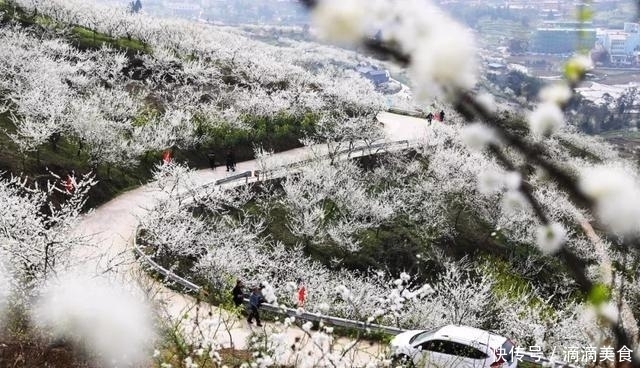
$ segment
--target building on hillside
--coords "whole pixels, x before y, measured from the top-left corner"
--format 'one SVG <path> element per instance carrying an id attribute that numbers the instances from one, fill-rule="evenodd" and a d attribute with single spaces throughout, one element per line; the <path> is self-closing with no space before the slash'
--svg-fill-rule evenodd
<path id="1" fill-rule="evenodd" d="M 201 12 L 201 6 L 196 3 L 177 1 L 164 1 L 163 6 L 167 14 L 174 16 L 179 17 L 193 18 L 198 17 Z"/>
<path id="2" fill-rule="evenodd" d="M 376 86 L 385 83 L 389 82 L 390 78 L 390 75 L 388 71 L 374 68 L 369 66 L 360 66 L 355 69 L 363 76 L 368 79 L 376 85 Z"/>
<path id="3" fill-rule="evenodd" d="M 590 49 L 596 41 L 596 30 L 592 28 L 590 23 L 582 24 L 578 22 L 568 21 L 549 21 L 544 23 L 542 27 L 538 28 L 535 33 L 532 42 L 532 51 L 537 53 L 560 54 L 571 53 L 578 49 L 585 48 Z"/>
<path id="4" fill-rule="evenodd" d="M 600 39 L 600 41 L 603 47 L 608 53 L 611 63 L 618 64 L 632 64 L 637 61 L 636 54 L 640 49 L 640 24 L 636 23 L 625 23 L 623 30 L 608 30 L 604 31 Z"/>
<path id="5" fill-rule="evenodd" d="M 203 18 L 214 22 L 218 22 L 226 24 L 250 24 L 295 25 L 301 26 L 309 23 L 309 15 L 305 8 L 296 0 L 200 0 L 203 11 Z"/>
<path id="6" fill-rule="evenodd" d="M 507 71 L 507 65 L 500 63 L 495 62 L 485 63 L 485 71 L 487 75 L 498 76 L 502 75 L 503 74 Z"/>

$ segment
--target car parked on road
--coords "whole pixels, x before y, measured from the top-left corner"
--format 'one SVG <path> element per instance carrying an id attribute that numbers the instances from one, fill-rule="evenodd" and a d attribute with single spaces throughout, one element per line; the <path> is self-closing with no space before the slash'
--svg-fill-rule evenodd
<path id="1" fill-rule="evenodd" d="M 402 362 L 408 366 L 424 367 L 479 368 L 512 368 L 517 367 L 517 361 L 514 357 L 514 344 L 507 338 L 491 332 L 467 326 L 457 325 L 448 325 L 429 331 L 421 330 L 416 330 L 404 332 L 396 336 L 391 342 L 392 358 L 397 362 Z"/>

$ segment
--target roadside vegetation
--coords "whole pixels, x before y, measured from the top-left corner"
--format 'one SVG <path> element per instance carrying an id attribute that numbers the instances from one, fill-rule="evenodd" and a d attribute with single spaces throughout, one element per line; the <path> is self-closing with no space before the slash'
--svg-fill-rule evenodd
<path id="1" fill-rule="evenodd" d="M 592 60 L 577 54 L 563 67 L 564 81 L 546 86 L 520 72 L 491 82 L 529 111 L 499 108 L 490 95 L 480 92 L 474 35 L 427 1 L 384 1 L 348 0 L 302 1 L 310 10 L 319 36 L 392 60 L 410 76 L 416 98 L 422 105 L 442 109 L 445 119 L 414 121 L 414 130 L 397 114 L 383 126 L 376 119 L 398 96 L 384 96 L 354 68 L 377 61 L 351 51 L 299 40 L 259 41 L 242 30 L 151 17 L 80 0 L 0 0 L 0 141 L 7 150 L 0 153 L 0 209 L 0 347 L 14 366 L 57 364 L 78 367 L 149 366 L 163 368 L 304 366 L 391 366 L 386 337 L 365 331 L 342 331 L 289 316 L 249 330 L 228 295 L 237 278 L 260 290 L 266 303 L 332 316 L 414 330 L 454 324 L 496 331 L 524 347 L 538 346 L 544 354 L 556 354 L 576 346 L 634 347 L 640 326 L 639 240 L 640 228 L 640 175 L 636 163 L 621 157 L 610 145 L 579 132 L 567 117 L 585 117 L 574 90 L 585 78 Z M 218 165 L 229 150 L 238 162 L 253 157 L 261 175 L 238 185 L 202 185 L 212 175 L 193 172 L 214 155 Z M 200 295 L 185 296 L 159 277 L 150 278 L 133 258 L 129 241 L 133 236 L 153 260 L 205 287 Z M 612 115 L 590 125 L 602 130 L 630 128 L 628 113 L 636 103 L 631 90 Z M 90 209 L 128 188 L 148 181 L 152 184 L 106 214 Z M 387 135 L 403 139 L 403 145 L 372 148 Z M 307 156 L 285 157 L 276 152 L 304 146 Z M 295 297 L 299 278 L 308 290 L 303 306 Z M 389 27 L 383 39 L 367 33 Z"/>

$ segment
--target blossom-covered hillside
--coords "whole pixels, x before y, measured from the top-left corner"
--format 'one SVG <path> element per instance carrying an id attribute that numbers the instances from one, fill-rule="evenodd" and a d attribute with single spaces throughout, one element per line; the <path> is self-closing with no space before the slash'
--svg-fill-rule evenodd
<path id="1" fill-rule="evenodd" d="M 501 109 L 480 89 L 474 36 L 428 0 L 301 0 L 315 22 L 311 32 L 348 49 L 308 41 L 263 37 L 261 30 L 220 27 L 148 16 L 81 0 L 0 0 L 0 164 L 4 169 L 0 183 L 0 366 L 113 367 L 378 367 L 433 364 L 423 347 L 390 347 L 391 335 L 455 324 L 501 341 L 496 347 L 484 345 L 483 366 L 506 366 L 499 349 L 518 347 L 505 355 L 522 353 L 589 366 L 609 360 L 638 367 L 640 304 L 639 254 L 640 224 L 640 175 L 637 164 L 620 157 L 607 144 L 574 131 L 566 111 L 591 65 L 588 56 L 577 54 L 564 67 L 564 80 L 545 86 L 527 111 Z M 420 111 L 385 112 L 411 93 L 405 85 L 396 96 L 386 96 L 357 70 L 358 66 L 393 63 L 410 77 Z M 467 350 L 455 348 L 451 356 L 466 359 Z M 477 350 L 483 342 L 471 340 L 469 347 Z M 586 352 L 581 361 L 571 351 Z"/>
<path id="2" fill-rule="evenodd" d="M 3 25 L 0 36 L 4 47 L 1 55 L 2 123 L 7 135 L 4 139 L 16 157 L 3 164 L 8 170 L 39 174 L 46 173 L 44 166 L 59 167 L 58 174 L 73 170 L 86 171 L 98 168 L 100 179 L 111 180 L 111 169 L 120 170 L 133 178 L 114 186 L 132 185 L 146 176 L 135 171 L 148 172 L 162 150 L 169 149 L 198 165 L 205 165 L 207 152 L 221 156 L 226 149 L 235 148 L 241 158 L 251 157 L 254 144 L 278 150 L 299 146 L 299 139 L 309 134 L 322 117 L 343 112 L 353 118 L 361 118 L 363 124 L 371 124 L 373 115 L 384 107 L 384 100 L 371 83 L 356 72 L 355 68 L 364 58 L 354 53 L 323 45 L 293 41 L 272 45 L 245 36 L 243 31 L 195 24 L 178 20 L 163 20 L 84 2 L 27 2 L 3 2 Z M 58 154 L 60 148 L 66 155 Z"/>

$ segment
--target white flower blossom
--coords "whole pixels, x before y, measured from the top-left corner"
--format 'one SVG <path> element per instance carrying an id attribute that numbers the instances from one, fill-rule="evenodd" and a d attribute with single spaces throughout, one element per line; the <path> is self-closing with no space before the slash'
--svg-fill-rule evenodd
<path id="1" fill-rule="evenodd" d="M 313 10 L 312 19 L 314 24 L 319 30 L 322 37 L 335 42 L 344 43 L 355 43 L 364 37 L 367 27 L 367 6 L 366 2 L 359 0 L 321 0 Z"/>
<path id="2" fill-rule="evenodd" d="M 515 190 L 509 190 L 504 194 L 502 203 L 504 211 L 509 214 L 517 214 L 523 211 L 527 208 L 527 201 L 523 194 L 519 191 Z"/>
<path id="3" fill-rule="evenodd" d="M 313 335 L 312 340 L 313 340 L 315 345 L 319 347 L 325 348 L 329 349 L 328 348 L 332 340 L 331 336 L 330 336 L 326 333 L 325 333 L 320 332 Z"/>
<path id="4" fill-rule="evenodd" d="M 488 170 L 478 173 L 478 189 L 480 193 L 485 194 L 491 194 L 501 190 L 504 185 L 504 174 L 495 170 Z"/>
<path id="5" fill-rule="evenodd" d="M 545 254 L 553 254 L 560 250 L 560 249 L 566 240 L 566 231 L 562 225 L 558 223 L 554 223 L 544 226 L 540 226 L 537 230 L 536 243 L 539 249 Z"/>
<path id="6" fill-rule="evenodd" d="M 447 24 L 442 24 L 441 29 L 435 34 L 424 40 L 413 54 L 410 69 L 412 79 L 418 89 L 417 93 L 419 100 L 427 100 L 434 96 L 470 89 L 475 86 L 477 79 L 477 73 L 475 53 L 476 51 L 473 38 L 470 32 L 461 26 L 452 21 Z"/>
<path id="7" fill-rule="evenodd" d="M 274 365 L 275 364 L 275 360 L 270 356 L 266 355 L 259 358 L 256 361 L 258 367 L 263 368 L 270 367 Z"/>
<path id="8" fill-rule="evenodd" d="M 294 323 L 295 322 L 295 318 L 296 317 L 292 316 L 284 319 L 284 326 L 287 327 Z"/>
<path id="9" fill-rule="evenodd" d="M 341 285 L 337 287 L 336 290 L 339 295 L 343 300 L 348 301 L 351 299 L 352 295 L 350 291 L 346 286 L 342 285 Z"/>
<path id="10" fill-rule="evenodd" d="M 584 170 L 581 174 L 579 183 L 581 191 L 590 198 L 596 201 L 596 211 L 600 220 L 613 231 L 620 234 L 637 234 L 640 229 L 640 187 L 631 175 L 620 168 L 604 166 L 600 166 Z"/>
<path id="11" fill-rule="evenodd" d="M 190 357 L 184 358 L 185 368 L 198 368 L 198 365 L 194 363 L 192 358 Z"/>
<path id="12" fill-rule="evenodd" d="M 324 313 L 328 312 L 330 309 L 330 308 L 329 304 L 323 302 L 317 305 L 316 308 L 319 312 Z"/>
<path id="13" fill-rule="evenodd" d="M 400 279 L 404 281 L 405 281 L 405 282 L 410 280 L 411 276 L 405 272 L 402 272 L 400 275 Z"/>
<path id="14" fill-rule="evenodd" d="M 520 187 L 522 182 L 522 178 L 520 173 L 513 171 L 509 172 L 507 172 L 504 176 L 504 183 L 506 188 L 510 190 L 518 190 Z"/>
<path id="15" fill-rule="evenodd" d="M 572 92 L 568 85 L 564 83 L 553 83 L 542 88 L 539 93 L 539 97 L 542 102 L 551 103 L 561 106 L 567 103 L 570 99 L 572 95 Z"/>
<path id="16" fill-rule="evenodd" d="M 497 107 L 496 103 L 495 98 L 492 94 L 484 92 L 477 94 L 476 99 L 477 103 L 479 104 L 488 111 L 488 112 L 493 113 L 497 111 Z"/>
<path id="17" fill-rule="evenodd" d="M 617 323 L 619 318 L 619 311 L 618 307 L 614 303 L 610 302 L 607 303 L 603 303 L 603 305 L 599 306 L 598 313 L 607 320 L 612 323 Z"/>
<path id="18" fill-rule="evenodd" d="M 529 114 L 528 120 L 530 129 L 532 134 L 537 137 L 544 137 L 549 136 L 552 134 L 564 125 L 564 117 L 562 111 L 556 104 L 547 102 L 539 105 L 533 112 Z"/>
<path id="19" fill-rule="evenodd" d="M 475 123 L 465 127 L 462 132 L 462 139 L 464 143 L 472 149 L 479 151 L 483 149 L 488 145 L 497 142 L 496 132 L 491 128 L 481 123 Z"/>
<path id="20" fill-rule="evenodd" d="M 261 291 L 264 298 L 267 303 L 273 304 L 277 304 L 277 298 L 275 292 L 273 288 L 268 282 L 264 281 L 260 283 L 263 287 Z"/>
<path id="21" fill-rule="evenodd" d="M 424 284 L 418 291 L 418 295 L 421 297 L 423 297 L 429 294 L 431 294 L 435 292 L 433 288 L 428 284 Z"/>
<path id="22" fill-rule="evenodd" d="M 292 292 L 296 290 L 297 289 L 297 285 L 293 282 L 287 282 L 286 287 L 288 291 Z"/>
<path id="23" fill-rule="evenodd" d="M 595 200 L 605 199 L 614 197 L 629 193 L 636 190 L 636 184 L 631 176 L 619 168 L 614 168 L 607 166 L 600 166 L 583 170 L 580 180 L 580 188 L 583 193 Z"/>
<path id="24" fill-rule="evenodd" d="M 0 260 L 0 316 L 2 316 L 8 298 L 10 293 L 10 282 L 7 270 Z"/>
<path id="25" fill-rule="evenodd" d="M 311 328 L 313 327 L 313 323 L 309 321 L 307 321 L 302 325 L 302 329 L 306 332 L 310 332 Z"/>
<path id="26" fill-rule="evenodd" d="M 153 336 L 153 332 L 149 308 L 141 302 L 139 298 L 132 295 L 121 287 L 102 279 L 93 279 L 68 275 L 47 286 L 34 310 L 34 319 L 37 325 L 47 330 L 55 336 L 62 338 L 76 339 L 86 347 L 99 353 L 110 362 L 121 362 L 125 365 L 143 361 L 145 348 Z"/>

